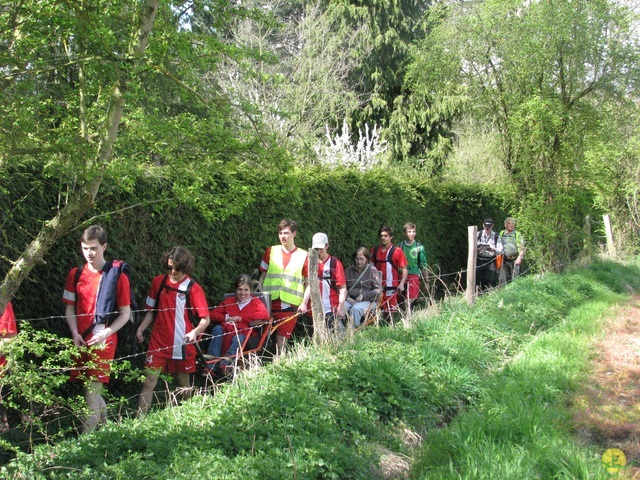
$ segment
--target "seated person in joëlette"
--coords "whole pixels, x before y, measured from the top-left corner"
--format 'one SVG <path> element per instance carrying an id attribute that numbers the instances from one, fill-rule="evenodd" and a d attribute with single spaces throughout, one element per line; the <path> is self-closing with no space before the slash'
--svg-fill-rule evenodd
<path id="1" fill-rule="evenodd" d="M 260 299 L 252 296 L 254 288 L 254 282 L 249 275 L 242 274 L 234 281 L 235 296 L 231 296 L 222 301 L 218 306 L 210 310 L 210 319 L 215 325 L 211 333 L 212 337 L 206 354 L 216 357 L 221 357 L 224 351 L 226 358 L 236 354 L 242 345 L 249 331 L 252 322 L 269 320 L 269 314 L 265 305 Z M 225 358 L 216 364 L 221 373 L 227 374 L 231 368 L 230 359 Z M 207 365 L 207 369 L 211 372 L 215 367 Z"/>
<path id="2" fill-rule="evenodd" d="M 370 264 L 370 250 L 364 247 L 359 247 L 354 251 L 352 265 L 348 266 L 345 272 L 347 287 L 346 309 L 353 322 L 354 327 L 359 326 L 365 313 L 373 303 L 377 301 L 382 292 L 381 279 L 378 270 Z"/>

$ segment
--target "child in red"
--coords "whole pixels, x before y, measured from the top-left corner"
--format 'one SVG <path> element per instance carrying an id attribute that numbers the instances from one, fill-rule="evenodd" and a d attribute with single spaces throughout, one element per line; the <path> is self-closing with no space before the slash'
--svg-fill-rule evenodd
<path id="1" fill-rule="evenodd" d="M 332 329 L 335 327 L 340 328 L 343 326 L 340 320 L 346 316 L 345 303 L 347 295 L 345 275 L 343 265 L 339 260 L 328 253 L 329 244 L 328 237 L 325 233 L 319 232 L 312 237 L 312 248 L 318 252 L 318 274 L 321 300 L 327 328 Z M 306 311 L 310 296 L 310 289 L 308 285 L 305 290 L 304 298 L 300 308 L 302 311 Z"/>
<path id="2" fill-rule="evenodd" d="M 127 275 L 120 275 L 117 280 L 115 302 L 116 317 L 111 323 L 95 324 L 96 312 L 96 301 L 103 276 L 103 269 L 107 263 L 104 258 L 104 253 L 107 247 L 107 232 L 102 226 L 95 225 L 84 230 L 80 242 L 83 255 L 87 262 L 76 281 L 78 267 L 71 269 L 67 277 L 62 299 L 66 306 L 65 315 L 74 343 L 77 347 L 95 347 L 82 351 L 71 374 L 71 381 L 85 381 L 84 396 L 91 413 L 84 422 L 83 429 L 84 434 L 90 431 L 100 422 L 106 421 L 106 403 L 101 395 L 104 384 L 109 382 L 110 364 L 114 357 L 117 341 L 116 332 L 130 319 L 130 284 Z"/>
<path id="3" fill-rule="evenodd" d="M 178 384 L 183 388 L 182 399 L 190 397 L 190 373 L 195 373 L 195 348 L 193 344 L 209 324 L 208 308 L 203 288 L 189 277 L 195 263 L 194 257 L 186 248 L 177 246 L 162 256 L 162 263 L 169 273 L 154 277 L 145 305 L 147 312 L 137 331 L 138 341 L 143 342 L 143 334 L 148 326 L 154 323 L 146 359 L 147 374 L 138 403 L 139 413 L 146 413 L 151 405 L 154 390 L 161 372 L 175 373 Z M 198 325 L 194 327 L 191 318 L 199 319 Z"/>
<path id="4" fill-rule="evenodd" d="M 393 231 L 390 226 L 383 225 L 379 230 L 380 245 L 376 246 L 371 249 L 371 262 L 382 274 L 382 285 L 383 291 L 382 310 L 386 312 L 397 312 L 397 300 L 398 292 L 404 291 L 408 273 L 407 266 L 407 261 L 402 249 L 393 245 Z"/>
<path id="5" fill-rule="evenodd" d="M 207 351 L 208 356 L 220 357 L 224 351 L 227 358 L 237 354 L 240 347 L 244 342 L 250 329 L 250 323 L 268 319 L 269 315 L 266 307 L 260 299 L 252 297 L 253 287 L 253 281 L 249 275 L 243 274 L 238 277 L 234 283 L 235 289 L 235 296 L 226 298 L 219 306 L 210 310 L 210 318 L 216 324 L 212 331 L 212 338 Z M 226 358 L 218 363 L 218 368 L 226 374 L 231 362 Z"/>

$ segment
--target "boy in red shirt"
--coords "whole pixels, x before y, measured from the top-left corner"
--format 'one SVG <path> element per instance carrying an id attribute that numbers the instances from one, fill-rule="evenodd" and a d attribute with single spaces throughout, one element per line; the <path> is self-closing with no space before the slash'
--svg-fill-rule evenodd
<path id="1" fill-rule="evenodd" d="M 96 323 L 96 304 L 105 264 L 104 253 L 107 247 L 107 232 L 102 226 L 94 225 L 84 230 L 80 240 L 82 253 L 87 262 L 76 281 L 77 268 L 71 269 L 67 277 L 62 301 L 66 304 L 65 316 L 75 345 L 79 347 L 94 347 L 80 353 L 75 368 L 71 373 L 71 381 L 85 381 L 84 396 L 90 411 L 88 418 L 83 421 L 83 434 L 93 430 L 99 422 L 107 421 L 106 403 L 101 395 L 104 384 L 109 382 L 110 364 L 114 357 L 117 343 L 117 332 L 130 319 L 130 284 L 127 275 L 120 275 L 117 281 L 116 306 L 116 318 L 110 323 Z"/>
<path id="2" fill-rule="evenodd" d="M 342 263 L 336 258 L 328 254 L 328 250 L 329 244 L 327 235 L 323 233 L 316 233 L 312 239 L 312 248 L 318 251 L 318 272 L 319 284 L 326 324 L 329 329 L 333 329 L 337 324 L 336 319 L 341 319 L 345 317 L 345 303 L 347 295 L 345 275 Z M 310 296 L 310 289 L 308 285 L 305 290 L 303 302 L 300 306 L 300 311 L 307 311 L 307 307 Z"/>
<path id="3" fill-rule="evenodd" d="M 193 255 L 184 247 L 176 246 L 164 254 L 161 261 L 168 273 L 154 278 L 145 303 L 147 312 L 137 331 L 138 341 L 143 342 L 143 334 L 148 326 L 154 323 L 146 358 L 147 375 L 138 402 L 139 413 L 143 414 L 147 412 L 152 402 L 153 393 L 160 374 L 163 370 L 176 375 L 177 384 L 183 389 L 182 399 L 190 398 L 190 374 L 196 371 L 196 352 L 194 344 L 199 336 L 209 326 L 209 311 L 203 288 L 189 277 L 195 263 Z M 190 318 L 197 318 L 199 322 L 195 328 Z"/>
<path id="4" fill-rule="evenodd" d="M 406 257 L 401 248 L 394 246 L 392 242 L 393 238 L 393 231 L 390 226 L 383 225 L 379 230 L 379 234 L 380 244 L 371 249 L 371 262 L 382 274 L 382 286 L 383 290 L 382 311 L 390 313 L 397 312 L 397 300 L 398 292 L 404 291 L 408 274 Z"/>

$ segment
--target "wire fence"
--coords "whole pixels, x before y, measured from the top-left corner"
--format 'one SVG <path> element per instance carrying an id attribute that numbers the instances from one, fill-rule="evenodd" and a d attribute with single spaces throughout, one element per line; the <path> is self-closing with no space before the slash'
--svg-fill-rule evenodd
<path id="1" fill-rule="evenodd" d="M 63 406 L 43 406 L 46 413 L 34 421 L 34 417 L 27 416 L 23 426 L 5 428 L 0 437 L 12 436 L 14 432 L 25 432 L 37 423 L 37 428 L 45 432 L 52 426 L 77 421 L 78 415 Z M 426 292 L 420 291 L 418 300 L 423 300 L 429 304 L 434 303 L 433 288 L 439 285 L 449 294 L 454 294 L 463 291 L 462 278 L 469 271 L 464 268 L 455 271 L 443 273 L 438 266 L 436 272 L 431 265 L 428 269 L 429 277 L 429 287 Z M 133 373 L 137 370 L 129 365 L 141 358 L 145 358 L 151 354 L 162 353 L 187 344 L 184 340 L 182 343 L 150 350 L 146 348 L 142 351 L 118 356 L 113 360 L 114 370 L 119 373 Z M 132 396 L 118 398 L 110 408 L 108 415 L 108 420 L 118 420 L 136 413 L 136 409 L 129 406 L 140 397 L 139 393 Z M 90 370 L 93 365 L 67 365 L 69 366 L 52 368 L 41 366 L 39 374 L 45 376 L 67 375 L 72 371 Z M 17 319 L 18 324 L 65 320 L 67 315 L 52 315 L 43 317 Z M 200 335 L 198 341 L 204 343 L 213 339 L 237 334 L 238 330 L 224 332 L 218 336 L 206 331 Z M 207 376 L 204 386 L 192 387 L 202 393 L 211 393 L 216 391 L 220 388 Z M 19 385 L 11 386 L 11 374 L 0 378 L 0 406 L 3 398 L 3 385 L 19 391 Z M 131 312 L 142 317 L 149 312 L 159 313 L 174 310 L 172 309 L 140 309 Z M 60 349 L 70 348 L 68 339 L 60 338 L 59 345 L 48 345 L 54 349 Z M 481 269 L 495 262 L 493 258 L 485 261 L 481 259 L 476 263 L 475 270 Z M 177 403 L 169 389 L 169 385 L 165 383 L 164 396 L 171 403 Z M 32 439 L 28 439 L 23 442 L 14 443 L 15 446 L 22 448 L 31 447 L 33 443 Z M 529 262 L 528 267 L 520 273 L 520 276 L 526 275 L 536 267 L 535 263 Z M 262 360 L 255 355 L 254 365 L 260 365 Z M 211 311 L 221 307 L 220 305 L 209 309 Z M 95 347 L 86 348 L 87 352 Z M 226 305 L 238 305 L 240 302 Z M 132 370 L 126 372 L 127 367 Z M 50 421 L 45 419 L 51 417 Z"/>

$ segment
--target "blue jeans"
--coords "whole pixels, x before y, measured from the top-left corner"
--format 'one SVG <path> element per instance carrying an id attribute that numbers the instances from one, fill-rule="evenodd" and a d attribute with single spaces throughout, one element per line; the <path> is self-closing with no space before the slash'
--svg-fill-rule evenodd
<path id="1" fill-rule="evenodd" d="M 357 327 L 360 325 L 362 317 L 372 303 L 368 301 L 362 301 L 354 304 L 347 302 L 345 304 L 346 309 L 353 321 L 354 326 Z"/>
<path id="2" fill-rule="evenodd" d="M 211 341 L 207 350 L 207 354 L 217 357 L 222 357 L 222 348 L 223 336 L 225 333 L 223 327 L 218 324 L 213 328 Z M 225 355 L 226 357 L 236 354 L 247 336 L 244 334 L 239 333 L 234 335 L 229 348 Z M 220 364 L 230 365 L 230 361 L 226 359 L 220 362 Z"/>

